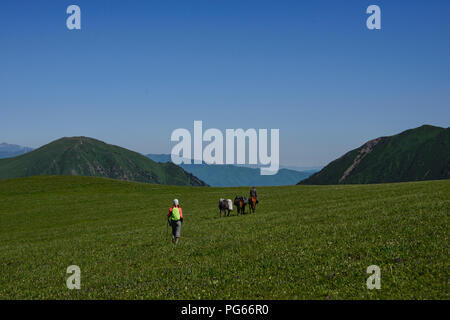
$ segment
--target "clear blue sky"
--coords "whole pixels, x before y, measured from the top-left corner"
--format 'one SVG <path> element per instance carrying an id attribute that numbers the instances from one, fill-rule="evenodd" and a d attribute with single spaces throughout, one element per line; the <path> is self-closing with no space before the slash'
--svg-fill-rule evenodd
<path id="1" fill-rule="evenodd" d="M 323 165 L 370 139 L 426 124 L 450 126 L 450 1 L 282 1 L 241 0 L 125 1 L 41 1 L 2 0 L 0 4 L 0 141 L 34 147 L 40 146 L 63 136 L 88 136 L 144 153 L 170 153 L 170 133 L 177 128 L 192 128 L 194 120 L 204 120 L 204 128 L 280 128 L 280 163 L 287 165 L 310 166 Z M 367 6 L 371 4 L 380 5 L 382 12 L 382 30 L 370 32 L 365 26 Z M 71 4 L 80 5 L 82 13 L 82 31 L 69 31 L 66 27 L 66 7 Z"/>

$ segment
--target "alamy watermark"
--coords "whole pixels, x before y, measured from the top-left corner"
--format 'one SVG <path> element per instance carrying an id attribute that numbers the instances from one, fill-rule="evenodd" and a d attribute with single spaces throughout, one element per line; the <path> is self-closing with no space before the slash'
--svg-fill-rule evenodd
<path id="1" fill-rule="evenodd" d="M 381 28 L 381 10 L 379 6 L 377 5 L 371 5 L 367 8 L 366 13 L 371 15 L 366 19 L 366 25 L 369 30 L 380 30 Z"/>
<path id="2" fill-rule="evenodd" d="M 219 129 L 211 128 L 203 132 L 203 121 L 194 121 L 194 127 L 193 142 L 191 132 L 183 128 L 176 129 L 171 133 L 171 142 L 178 142 L 172 149 L 171 156 L 172 162 L 178 165 L 183 163 L 188 164 L 192 164 L 192 158 L 194 164 L 199 164 L 203 163 L 210 164 L 245 164 L 261 166 L 260 171 L 260 175 L 273 175 L 277 173 L 279 169 L 279 129 L 270 129 L 270 155 L 268 154 L 269 148 L 268 133 L 268 129 L 255 129 L 251 128 L 244 131 L 243 129 L 225 129 L 225 155 L 224 152 L 224 135 Z M 203 142 L 210 142 L 204 147 Z M 193 155 L 192 152 L 192 144 L 193 146 Z"/>
<path id="3" fill-rule="evenodd" d="M 67 288 L 71 290 L 76 289 L 81 289 L 81 270 L 79 266 L 75 265 L 70 265 L 72 266 L 67 267 L 66 273 L 72 275 L 67 278 L 66 283 Z"/>
<path id="4" fill-rule="evenodd" d="M 366 21 L 366 25 L 369 30 L 381 30 L 381 8 L 377 5 L 369 5 L 366 10 L 366 14 L 370 14 Z M 66 19 L 66 25 L 69 30 L 81 30 L 81 10 L 79 6 L 72 4 L 67 7 L 66 13 L 71 15 Z"/>
<path id="5" fill-rule="evenodd" d="M 69 30 L 80 30 L 81 28 L 81 10 L 79 6 L 77 5 L 71 5 L 67 7 L 66 13 L 71 15 L 66 19 L 66 25 Z"/>
<path id="6" fill-rule="evenodd" d="M 368 277 L 368 278 L 366 282 L 367 289 L 371 290 L 376 289 L 381 289 L 381 271 L 378 265 L 371 265 L 367 268 L 366 273 L 372 275 Z"/>

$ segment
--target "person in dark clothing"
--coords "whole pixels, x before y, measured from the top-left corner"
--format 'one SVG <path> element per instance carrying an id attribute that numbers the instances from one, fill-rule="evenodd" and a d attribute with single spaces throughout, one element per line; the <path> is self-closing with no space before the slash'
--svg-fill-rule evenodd
<path id="1" fill-rule="evenodd" d="M 250 190 L 250 193 L 249 198 L 252 199 L 250 198 L 255 197 L 256 199 L 256 203 L 259 203 L 258 196 L 257 197 L 256 187 L 253 186 Z"/>

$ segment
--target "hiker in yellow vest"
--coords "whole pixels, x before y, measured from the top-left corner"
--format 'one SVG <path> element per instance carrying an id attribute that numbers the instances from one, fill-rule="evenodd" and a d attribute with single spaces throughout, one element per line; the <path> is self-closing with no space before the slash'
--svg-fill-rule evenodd
<path id="1" fill-rule="evenodd" d="M 181 228 L 181 223 L 183 222 L 183 218 L 182 209 L 179 205 L 179 203 L 178 199 L 174 199 L 173 202 L 173 206 L 169 209 L 169 213 L 168 216 L 169 222 L 172 228 L 172 242 L 177 245 L 180 236 Z"/>

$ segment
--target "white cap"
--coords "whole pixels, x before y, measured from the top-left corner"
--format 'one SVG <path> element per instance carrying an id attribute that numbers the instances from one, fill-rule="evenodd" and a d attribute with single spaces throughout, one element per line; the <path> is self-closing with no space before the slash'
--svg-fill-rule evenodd
<path id="1" fill-rule="evenodd" d="M 174 205 L 177 206 L 179 205 L 179 203 L 178 199 L 174 199 L 173 202 Z"/>

